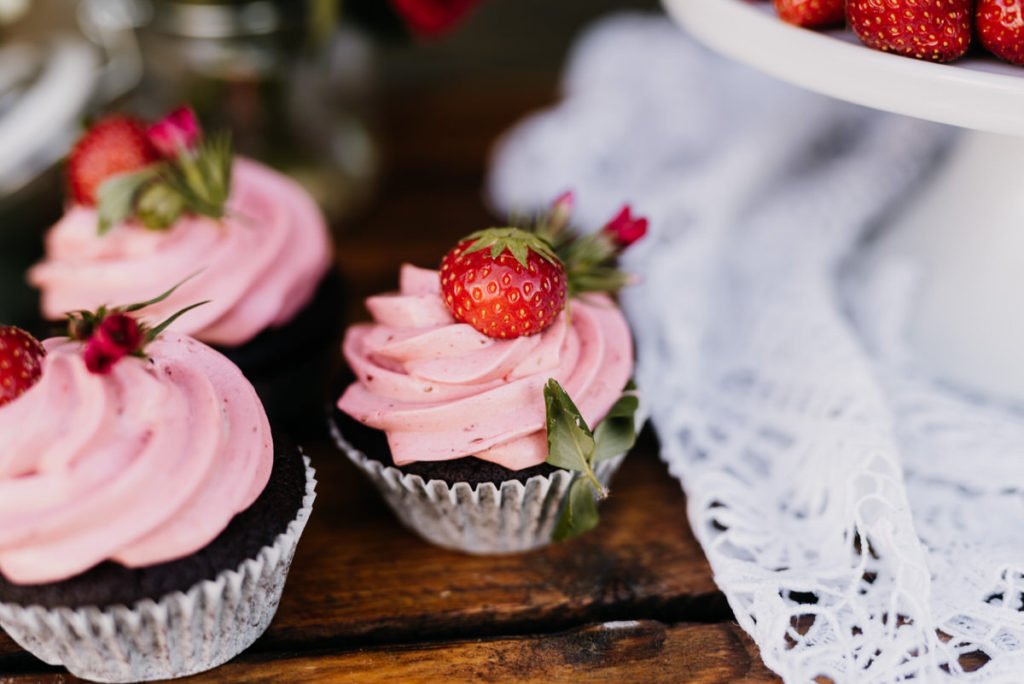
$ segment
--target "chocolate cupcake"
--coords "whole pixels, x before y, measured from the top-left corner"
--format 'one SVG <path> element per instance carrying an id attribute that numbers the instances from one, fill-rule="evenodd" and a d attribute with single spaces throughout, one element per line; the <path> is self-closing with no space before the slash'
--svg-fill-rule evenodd
<path id="1" fill-rule="evenodd" d="M 179 110 L 149 129 L 134 119 L 116 115 L 98 123 L 84 135 L 69 156 L 68 175 L 73 202 L 47 236 L 45 258 L 29 272 L 29 281 L 40 290 L 43 317 L 59 321 L 65 311 L 89 309 L 126 300 L 126 293 L 160 293 L 191 275 L 173 296 L 153 309 L 153 315 L 167 314 L 188 302 L 210 300 L 209 305 L 174 324 L 174 329 L 218 348 L 233 359 L 256 386 L 276 422 L 282 418 L 286 428 L 314 412 L 340 322 L 341 283 L 334 268 L 326 221 L 312 199 L 297 183 L 252 160 L 233 158 L 226 137 L 203 137 L 190 110 Z"/>
<path id="2" fill-rule="evenodd" d="M 595 497 L 604 498 L 609 481 L 635 440 L 637 399 L 628 382 L 633 371 L 632 337 L 620 309 L 605 292 L 627 281 L 610 264 L 627 242 L 617 239 L 623 220 L 641 234 L 647 223 L 624 213 L 598 234 L 577 238 L 567 228 L 569 199 L 564 198 L 529 231 L 516 228 L 493 229 L 469 236 L 446 256 L 439 272 L 403 265 L 398 293 L 372 297 L 366 303 L 374 322 L 350 327 L 342 351 L 356 379 L 340 398 L 331 423 L 339 447 L 377 485 L 402 522 L 428 540 L 443 547 L 474 553 L 505 553 L 525 551 L 585 532 L 597 523 Z"/>
<path id="3" fill-rule="evenodd" d="M 0 328 L 0 458 L 0 625 L 16 642 L 49 664 L 64 665 L 75 675 L 96 681 L 123 682 L 183 677 L 216 667 L 244 650 L 264 632 L 274 617 L 297 543 L 310 514 L 315 493 L 314 472 L 298 450 L 272 436 L 269 421 L 251 384 L 223 355 L 188 336 L 144 327 L 124 309 L 75 316 L 71 326 L 72 339 L 53 338 L 40 345 L 15 328 Z"/>

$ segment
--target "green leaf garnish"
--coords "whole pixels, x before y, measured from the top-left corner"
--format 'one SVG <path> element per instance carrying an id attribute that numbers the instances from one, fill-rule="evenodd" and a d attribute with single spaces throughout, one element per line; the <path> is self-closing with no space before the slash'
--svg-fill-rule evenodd
<path id="1" fill-rule="evenodd" d="M 596 526 L 598 519 L 596 500 L 606 498 L 608 493 L 595 475 L 594 466 L 602 461 L 628 452 L 636 442 L 635 414 L 639 406 L 639 399 L 628 388 L 614 405 L 595 431 L 591 431 L 575 404 L 558 382 L 550 378 L 544 389 L 546 407 L 549 454 L 546 461 L 549 465 L 584 474 L 573 481 L 567 501 L 553 535 L 554 541 L 562 541 L 580 535 Z"/>
<path id="2" fill-rule="evenodd" d="M 97 192 L 98 206 L 98 231 L 100 235 L 107 233 L 113 226 L 125 221 L 135 213 L 135 205 L 141 192 L 157 175 L 157 170 L 152 166 L 139 171 L 119 174 L 108 179 L 101 184 Z"/>
<path id="3" fill-rule="evenodd" d="M 616 403 L 594 431 L 596 446 L 592 460 L 595 465 L 603 461 L 627 452 L 633 448 L 637 439 L 635 414 L 639 407 L 639 400 L 634 394 L 624 394 Z"/>
<path id="4" fill-rule="evenodd" d="M 575 404 L 557 381 L 550 378 L 544 389 L 544 393 L 547 412 L 547 429 L 549 453 L 547 463 L 564 469 L 583 473 L 591 482 L 602 498 L 606 495 L 592 468 L 592 457 L 595 450 L 595 441 L 594 436 Z"/>
<path id="5" fill-rule="evenodd" d="M 586 480 L 580 478 L 573 481 L 565 507 L 552 535 L 553 541 L 560 542 L 576 537 L 596 527 L 599 521 L 597 505 L 592 489 Z"/>

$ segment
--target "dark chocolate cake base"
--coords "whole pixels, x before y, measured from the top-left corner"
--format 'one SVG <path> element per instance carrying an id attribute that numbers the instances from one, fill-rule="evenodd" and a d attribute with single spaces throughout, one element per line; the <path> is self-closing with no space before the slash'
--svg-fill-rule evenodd
<path id="1" fill-rule="evenodd" d="M 418 475 L 426 481 L 435 480 L 443 481 L 450 486 L 463 481 L 473 486 L 484 483 L 493 483 L 500 486 L 502 482 L 517 480 L 524 483 L 531 478 L 539 475 L 546 477 L 559 469 L 546 463 L 526 469 L 514 471 L 494 463 L 471 456 L 447 461 L 418 462 L 402 466 L 395 465 L 384 432 L 365 426 L 334 407 L 330 416 L 337 429 L 347 442 L 371 459 L 409 474 Z"/>
<path id="2" fill-rule="evenodd" d="M 276 430 L 284 431 L 295 437 L 310 437 L 323 429 L 320 408 L 327 394 L 331 363 L 337 354 L 347 288 L 338 269 L 332 268 L 322 280 L 312 300 L 286 325 L 265 330 L 248 343 L 237 347 L 217 349 L 240 368 L 256 389 Z"/>
<path id="3" fill-rule="evenodd" d="M 80 575 L 65 581 L 39 585 L 15 585 L 0 575 L 0 603 L 11 603 L 23 606 L 37 605 L 48 608 L 66 607 L 70 608 L 128 606 L 145 599 L 157 600 L 176 591 L 186 591 L 203 580 L 213 580 L 223 571 L 236 569 L 245 561 L 256 557 L 261 549 L 274 543 L 278 535 L 285 532 L 302 507 L 306 486 L 306 471 L 303 459 L 296 447 L 275 437 L 275 454 L 273 470 L 268 485 L 254 504 L 233 518 L 226 529 L 208 546 L 185 558 L 145 568 L 132 569 L 113 562 L 105 562 Z"/>

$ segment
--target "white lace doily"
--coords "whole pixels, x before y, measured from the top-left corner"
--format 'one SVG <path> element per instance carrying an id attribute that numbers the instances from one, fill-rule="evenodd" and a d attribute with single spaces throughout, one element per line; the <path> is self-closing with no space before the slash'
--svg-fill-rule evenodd
<path id="1" fill-rule="evenodd" d="M 941 127 L 869 111 L 787 87 L 710 55 L 662 18 L 627 14 L 602 23 L 582 38 L 568 66 L 563 103 L 522 123 L 500 143 L 490 189 L 496 204 L 509 211 L 541 206 L 567 187 L 578 191 L 580 221 L 595 228 L 626 198 L 651 219 L 652 234 L 629 255 L 627 265 L 644 279 L 623 295 L 638 341 L 638 379 L 651 405 L 665 460 L 686 489 L 690 522 L 741 625 L 754 637 L 768 666 L 793 683 L 825 676 L 839 682 L 933 681 L 949 678 L 1005 682 L 1024 680 L 1024 415 L 948 391 L 925 376 L 901 345 L 901 323 L 914 286 L 913 266 L 883 259 L 871 270 L 861 265 L 864 239 L 940 160 L 952 133 Z"/>

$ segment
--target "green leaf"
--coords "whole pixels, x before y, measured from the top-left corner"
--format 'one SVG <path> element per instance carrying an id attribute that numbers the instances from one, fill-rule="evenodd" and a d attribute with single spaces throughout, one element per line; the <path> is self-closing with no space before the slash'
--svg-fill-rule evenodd
<path id="1" fill-rule="evenodd" d="M 99 224 L 98 231 L 100 235 L 107 233 L 112 227 L 130 218 L 134 213 L 135 201 L 143 187 L 156 177 L 157 171 L 153 168 L 146 168 L 139 171 L 112 176 L 101 184 L 97 192 Z"/>
<path id="2" fill-rule="evenodd" d="M 593 459 L 595 465 L 605 460 L 625 453 L 632 449 L 637 440 L 635 415 L 639 405 L 639 399 L 633 394 L 624 394 L 613 406 L 602 422 L 597 427 L 594 433 L 596 444 Z"/>
<path id="3" fill-rule="evenodd" d="M 559 542 L 574 538 L 596 527 L 599 521 L 598 510 L 593 491 L 586 479 L 579 477 L 572 482 L 568 498 L 552 536 L 553 541 Z"/>
<path id="4" fill-rule="evenodd" d="M 549 454 L 546 462 L 556 467 L 584 473 L 601 497 L 605 496 L 605 492 L 592 469 L 592 459 L 595 448 L 594 436 L 576 406 L 566 392 L 556 380 L 550 379 L 543 390 L 547 412 L 547 430 Z"/>
<path id="5" fill-rule="evenodd" d="M 198 302 L 180 310 L 158 325 L 146 332 L 146 338 L 147 342 L 152 342 L 176 320 L 186 313 L 203 305 L 210 303 L 210 299 L 205 301 Z"/>
<path id="6" fill-rule="evenodd" d="M 175 291 L 187 282 L 199 275 L 205 269 L 199 269 L 174 285 L 168 290 L 149 300 L 120 307 L 118 307 L 118 311 L 125 313 L 130 313 L 138 311 L 163 301 L 170 297 Z"/>

